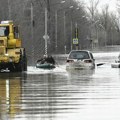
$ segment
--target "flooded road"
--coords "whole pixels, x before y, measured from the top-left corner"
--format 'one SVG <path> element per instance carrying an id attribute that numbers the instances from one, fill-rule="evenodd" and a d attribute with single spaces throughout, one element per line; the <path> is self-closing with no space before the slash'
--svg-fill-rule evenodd
<path id="1" fill-rule="evenodd" d="M 37 69 L 34 67 L 28 67 L 27 73 L 21 73 L 23 74 L 17 73 L 13 74 L 9 73 L 1 73 L 0 76 L 0 120 L 120 120 L 120 116 L 119 112 L 120 108 L 120 68 L 111 68 L 111 64 L 117 59 L 119 52 L 111 52 L 109 53 L 95 53 L 93 54 L 96 60 L 96 64 L 99 63 L 106 63 L 103 65 L 95 68 L 95 70 L 82 70 L 66 71 L 65 64 L 59 64 L 56 69 L 50 70 L 45 70 Z"/>

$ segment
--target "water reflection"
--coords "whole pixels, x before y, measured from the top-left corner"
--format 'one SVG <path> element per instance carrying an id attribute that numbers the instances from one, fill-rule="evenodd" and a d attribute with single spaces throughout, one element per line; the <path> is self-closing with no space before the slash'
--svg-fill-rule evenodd
<path id="1" fill-rule="evenodd" d="M 78 76 L 79 77 L 83 77 L 81 78 L 86 77 L 90 77 L 91 76 L 95 73 L 95 69 L 84 69 L 82 70 L 67 70 L 68 73 L 70 78 L 72 79 L 74 77 Z"/>
<path id="2" fill-rule="evenodd" d="M 1 113 L 0 118 L 2 120 L 6 120 L 12 118 L 14 118 L 15 114 L 19 113 L 21 110 L 21 108 L 20 103 L 21 103 L 22 85 L 21 86 L 22 82 L 21 83 L 22 76 L 21 78 L 22 74 L 20 73 L 1 73 L 0 76 L 0 115 Z"/>
<path id="3" fill-rule="evenodd" d="M 53 72 L 54 73 L 40 74 L 35 75 L 33 74 L 29 74 L 27 77 L 26 83 L 21 87 L 23 87 L 22 102 L 22 112 L 24 116 L 25 114 L 25 118 L 30 118 L 33 120 L 39 119 L 41 118 L 46 119 L 50 119 L 54 120 L 59 119 L 56 117 L 62 114 L 70 113 L 73 111 L 74 111 L 84 104 L 82 101 L 87 98 L 83 98 L 82 95 L 78 95 L 81 94 L 86 93 L 86 91 L 82 90 L 82 87 L 80 86 L 84 86 L 89 83 L 91 78 L 94 73 L 94 70 L 89 70 L 81 71 L 77 70 L 75 71 L 66 71 L 66 73 L 64 74 L 56 74 Z"/>
<path id="4" fill-rule="evenodd" d="M 65 67 L 66 66 L 62 65 L 55 69 L 50 71 L 46 70 L 42 70 L 31 67 L 28 69 L 27 76 L 25 74 L 19 75 L 21 74 L 0 74 L 0 119 L 3 120 L 60 120 L 99 120 L 120 120 L 119 110 L 120 106 L 119 99 L 120 101 L 120 69 L 111 68 L 110 64 L 114 58 L 108 59 L 108 56 L 104 55 L 102 61 L 103 63 L 105 60 L 106 64 L 105 65 L 98 67 L 94 70 L 78 70 L 66 71 Z M 99 55 L 95 55 L 97 56 L 96 62 L 101 62 L 99 59 Z"/>
<path id="5" fill-rule="evenodd" d="M 66 76 L 62 76 L 51 74 L 48 74 L 44 75 L 40 75 L 36 76 L 32 75 L 31 77 L 29 74 L 28 79 L 26 84 L 24 84 L 24 98 L 23 104 L 24 104 L 27 106 L 22 109 L 24 112 L 24 114 L 28 115 L 32 117 L 33 117 L 31 114 L 34 114 L 34 119 L 37 119 L 37 117 L 35 118 L 35 115 L 39 116 L 38 118 L 54 118 L 58 112 L 59 113 L 64 112 L 64 111 L 69 108 L 65 106 L 70 104 L 68 100 L 68 99 L 70 95 L 71 94 L 69 90 L 66 89 L 69 87 L 66 87 L 68 83 L 67 79 L 66 81 Z"/>

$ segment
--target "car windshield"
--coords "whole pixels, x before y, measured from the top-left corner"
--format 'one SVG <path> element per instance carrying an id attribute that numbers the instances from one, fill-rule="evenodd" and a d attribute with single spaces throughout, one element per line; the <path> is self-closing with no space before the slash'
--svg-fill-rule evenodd
<path id="1" fill-rule="evenodd" d="M 84 51 L 72 51 L 69 56 L 70 59 L 90 59 L 88 52 Z"/>

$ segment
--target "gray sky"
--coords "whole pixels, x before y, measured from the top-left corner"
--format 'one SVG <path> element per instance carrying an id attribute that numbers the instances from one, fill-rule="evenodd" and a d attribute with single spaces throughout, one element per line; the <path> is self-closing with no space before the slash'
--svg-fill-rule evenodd
<path id="1" fill-rule="evenodd" d="M 109 4 L 109 10 L 112 11 L 116 9 L 116 3 L 117 3 L 117 0 L 99 0 L 99 9 L 101 9 L 103 6 L 108 3 Z M 83 2 L 89 3 L 90 0 L 82 0 Z M 79 1 L 79 0 L 78 0 Z M 81 0 L 80 1 L 81 1 Z"/>

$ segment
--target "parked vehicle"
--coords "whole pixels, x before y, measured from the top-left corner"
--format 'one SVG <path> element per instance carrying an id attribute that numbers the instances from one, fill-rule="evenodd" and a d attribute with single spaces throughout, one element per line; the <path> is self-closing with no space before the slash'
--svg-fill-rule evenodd
<path id="1" fill-rule="evenodd" d="M 116 59 L 115 63 L 112 63 L 111 66 L 113 68 L 120 68 L 120 61 L 117 61 Z"/>
<path id="2" fill-rule="evenodd" d="M 72 50 L 69 54 L 69 55 L 66 62 L 67 64 L 66 65 L 66 69 L 94 69 L 95 67 L 95 60 L 92 53 L 90 51 L 84 50 Z"/>
<path id="3" fill-rule="evenodd" d="M 113 68 L 120 68 L 120 53 L 118 56 L 118 60 L 115 60 L 115 63 L 112 63 L 111 66 Z"/>

